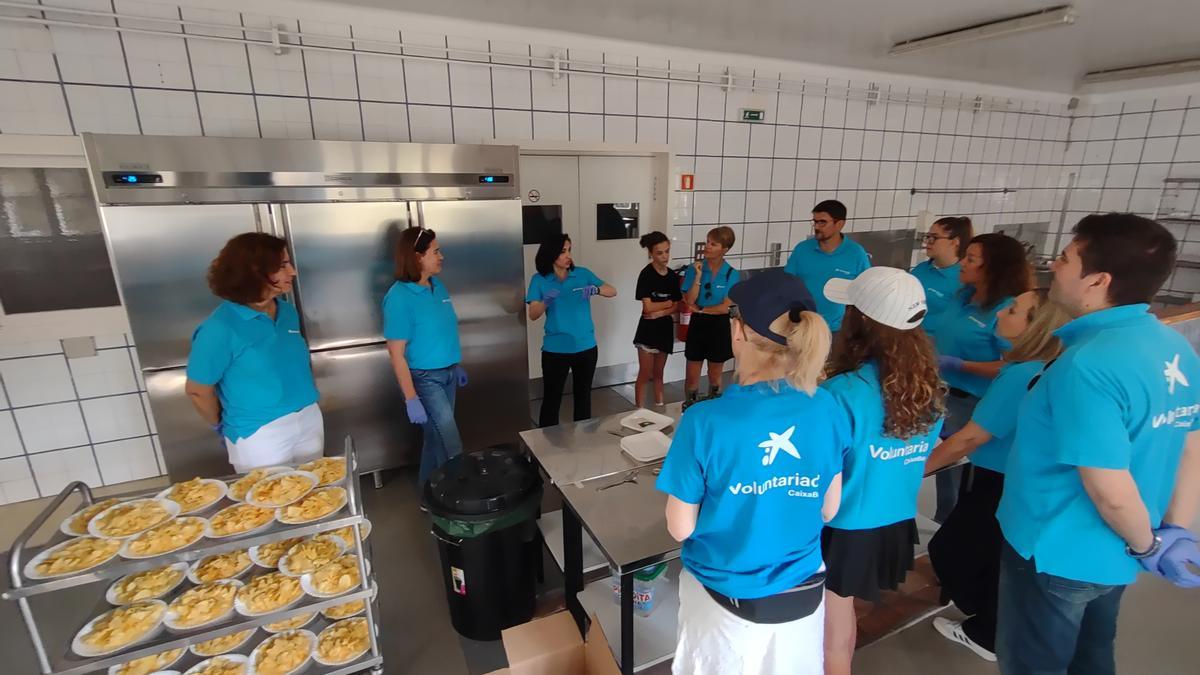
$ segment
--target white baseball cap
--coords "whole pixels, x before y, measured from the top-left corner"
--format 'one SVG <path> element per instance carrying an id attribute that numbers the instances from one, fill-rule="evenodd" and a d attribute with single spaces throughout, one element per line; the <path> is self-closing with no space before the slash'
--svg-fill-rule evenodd
<path id="1" fill-rule="evenodd" d="M 920 325 L 927 312 L 926 298 L 923 286 L 915 276 L 900 269 L 888 267 L 870 267 L 853 280 L 837 278 L 830 279 L 823 289 L 826 299 L 839 304 L 855 306 L 865 315 L 877 322 L 901 330 L 910 330 Z"/>

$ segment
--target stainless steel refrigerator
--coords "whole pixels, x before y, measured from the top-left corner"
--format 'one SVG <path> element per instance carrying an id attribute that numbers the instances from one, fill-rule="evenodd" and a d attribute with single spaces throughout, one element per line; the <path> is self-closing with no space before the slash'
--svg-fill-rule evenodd
<path id="1" fill-rule="evenodd" d="M 346 432 L 355 434 L 362 473 L 408 464 L 417 458 L 420 430 L 408 423 L 381 333 L 381 300 L 393 280 L 392 246 L 401 229 L 418 224 L 434 229 L 447 259 L 442 276 L 455 304 L 469 386 L 459 391 L 457 417 L 467 450 L 513 440 L 517 432 L 529 427 L 527 358 L 523 305 L 523 269 L 516 147 L 105 135 L 84 134 L 85 151 L 113 266 L 131 327 L 170 478 L 221 474 L 230 470 L 222 442 L 195 412 L 183 391 L 191 333 L 219 302 L 205 283 L 208 265 L 228 238 L 246 231 L 269 232 L 287 238 L 298 274 L 291 300 L 296 303 L 311 353 L 328 447 L 338 447 Z"/>

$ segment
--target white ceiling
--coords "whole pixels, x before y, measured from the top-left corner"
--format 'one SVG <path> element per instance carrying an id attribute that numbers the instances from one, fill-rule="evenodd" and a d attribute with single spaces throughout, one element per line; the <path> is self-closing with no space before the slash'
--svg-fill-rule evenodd
<path id="1" fill-rule="evenodd" d="M 836 66 L 960 80 L 1067 93 L 1075 90 L 1080 76 L 1091 70 L 1200 56 L 1197 28 L 1200 24 L 1200 0 L 1075 0 L 1078 19 L 1073 25 L 895 57 L 886 56 L 889 47 L 896 42 L 1047 7 L 1055 0 L 746 0 L 402 0 L 336 0 L 345 3 L 402 10 L 431 15 L 577 33 L 679 47 L 764 56 Z"/>

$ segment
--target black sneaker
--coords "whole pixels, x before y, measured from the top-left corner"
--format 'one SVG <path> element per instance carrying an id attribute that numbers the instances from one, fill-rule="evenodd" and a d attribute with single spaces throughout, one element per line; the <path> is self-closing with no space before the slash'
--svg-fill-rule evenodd
<path id="1" fill-rule="evenodd" d="M 682 404 L 682 410 L 686 410 L 692 405 L 698 402 L 698 392 L 694 391 L 685 393 L 685 398 Z"/>

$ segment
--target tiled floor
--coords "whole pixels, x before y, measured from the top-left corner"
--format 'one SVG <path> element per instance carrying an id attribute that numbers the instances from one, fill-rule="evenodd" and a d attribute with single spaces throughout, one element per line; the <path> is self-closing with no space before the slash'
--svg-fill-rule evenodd
<path id="1" fill-rule="evenodd" d="M 371 539 L 380 589 L 386 672 L 422 675 L 481 675 L 504 665 L 504 652 L 499 642 L 475 642 L 458 637 L 450 623 L 441 583 L 437 549 L 429 533 L 429 521 L 416 507 L 416 493 L 412 471 L 389 472 L 383 489 L 364 488 L 364 502 L 378 532 Z M 855 672 L 868 674 L 915 675 L 936 672 L 957 675 L 992 675 L 999 671 L 965 650 L 942 639 L 930 625 L 937 591 L 926 560 L 918 558 L 918 565 L 898 594 L 886 594 L 879 606 L 859 605 L 862 646 L 856 655 Z M 1159 675 L 1181 675 L 1197 673 L 1192 645 L 1198 596 L 1196 592 L 1182 592 L 1158 581 L 1144 579 L 1126 593 L 1118 643 L 1118 672 Z M 14 604 L 0 601 L 0 652 L 6 660 L 0 672 L 24 675 L 38 670 Z M 95 606 L 89 601 L 79 604 L 63 603 L 43 604 L 36 610 L 53 625 L 60 641 L 84 621 Z M 38 501 L 0 508 L 0 545 L 6 545 L 40 508 Z M 632 388 L 625 386 L 595 392 L 593 399 L 593 415 L 608 414 L 632 409 Z M 539 613 L 554 611 L 562 604 L 562 580 L 552 559 L 547 554 Z M 921 511 L 928 512 L 933 506 L 928 489 L 921 494 Z M 669 388 L 667 400 L 677 400 L 683 395 L 680 387 Z M 646 671 L 651 675 L 666 675 L 668 664 Z M 929 522 L 922 522 L 922 539 L 929 537 Z"/>

